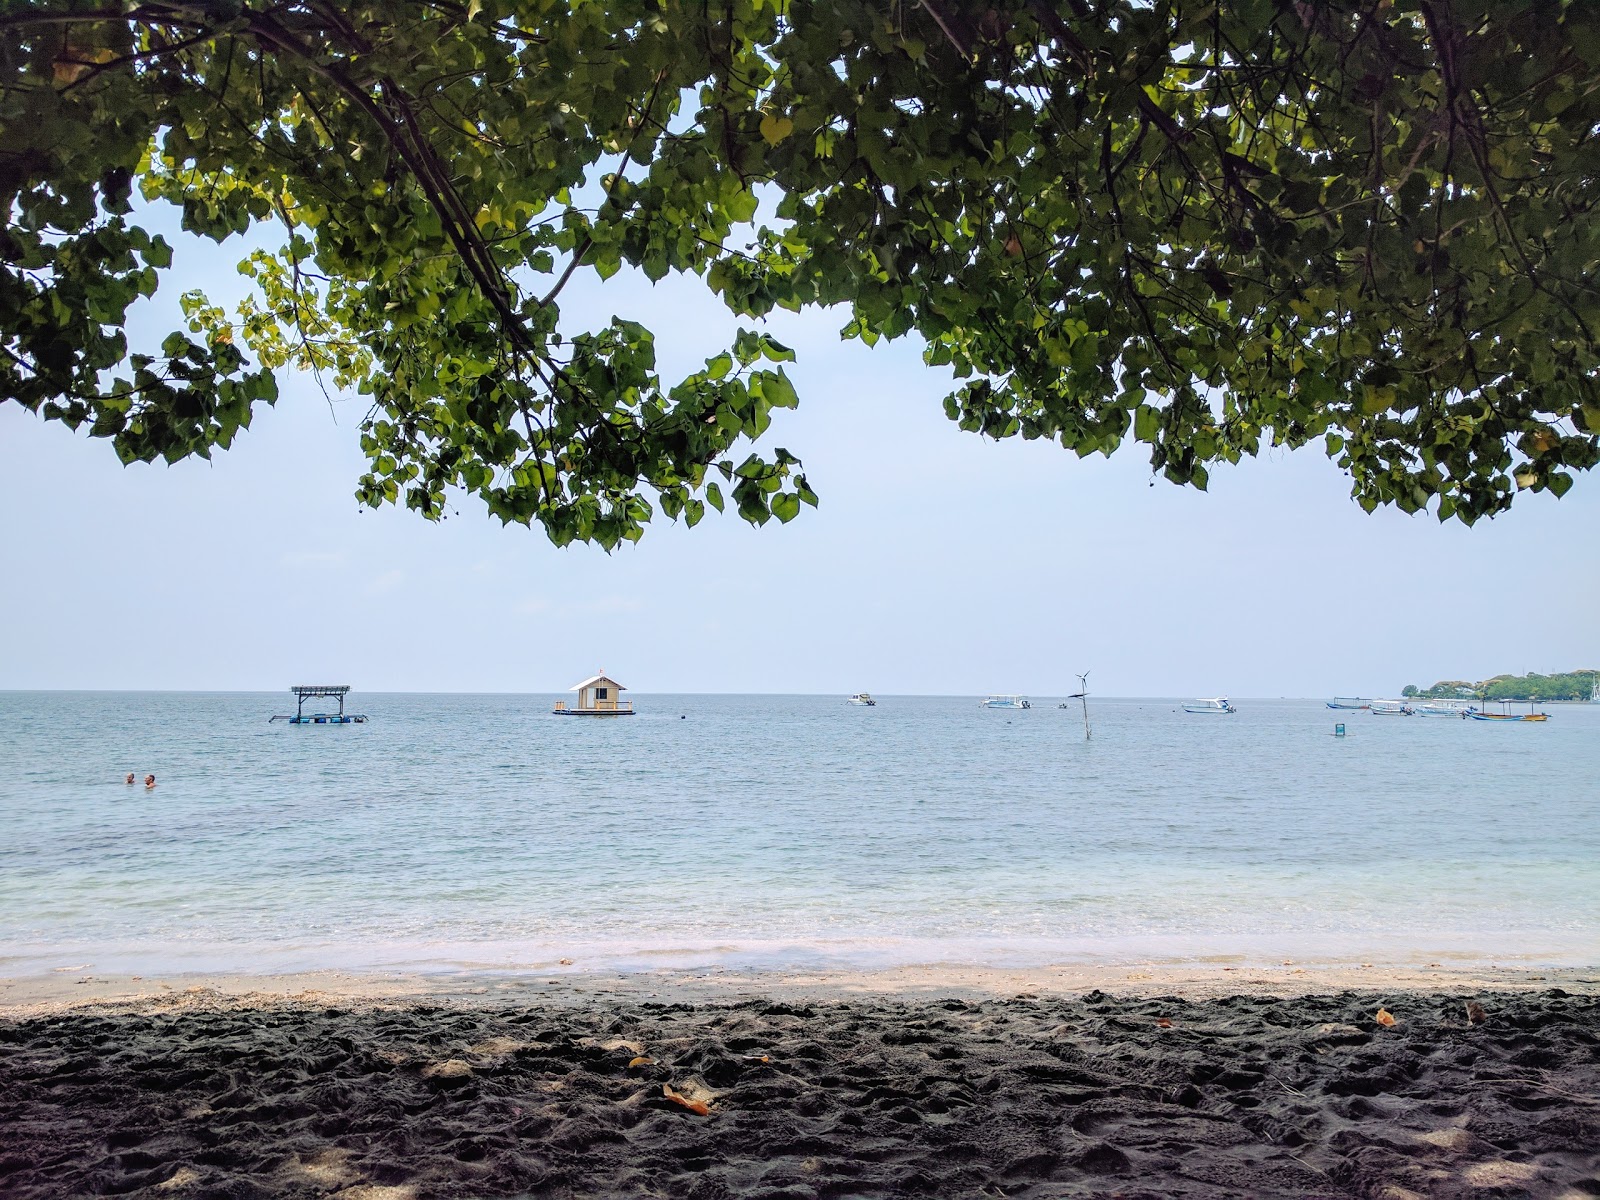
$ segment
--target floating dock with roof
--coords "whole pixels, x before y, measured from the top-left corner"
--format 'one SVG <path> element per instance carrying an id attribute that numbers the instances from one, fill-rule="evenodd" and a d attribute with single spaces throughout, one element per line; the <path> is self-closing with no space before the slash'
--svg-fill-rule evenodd
<path id="1" fill-rule="evenodd" d="M 363 714 L 346 714 L 345 709 L 345 697 L 351 689 L 351 685 L 294 685 L 289 689 L 297 697 L 297 713 L 292 715 L 275 715 L 269 718 L 269 723 L 281 720 L 294 725 L 338 725 L 365 723 L 369 719 Z M 307 714 L 303 711 L 307 700 L 318 698 L 336 698 L 338 702 L 338 713 L 318 712 Z"/>
<path id="2" fill-rule="evenodd" d="M 578 693 L 578 700 L 575 706 L 569 707 L 565 701 L 557 701 L 552 711 L 557 715 L 578 715 L 607 717 L 633 715 L 631 702 L 618 699 L 620 692 L 627 689 L 606 675 L 603 671 L 569 689 Z"/>

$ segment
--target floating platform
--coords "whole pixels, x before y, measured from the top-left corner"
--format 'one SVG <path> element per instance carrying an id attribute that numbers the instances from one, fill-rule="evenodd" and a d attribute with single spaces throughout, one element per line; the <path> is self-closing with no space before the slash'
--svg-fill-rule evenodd
<path id="1" fill-rule="evenodd" d="M 557 701 L 552 710 L 554 715 L 566 715 L 608 717 L 633 715 L 632 702 L 619 700 L 620 693 L 627 689 L 602 671 L 568 690 L 579 693 L 576 706 L 569 707 L 565 701 Z"/>
<path id="2" fill-rule="evenodd" d="M 351 689 L 351 685 L 295 685 L 289 689 L 297 698 L 297 713 L 292 715 L 275 715 L 269 718 L 269 723 L 282 720 L 291 725 L 341 725 L 367 723 L 368 717 L 363 714 L 347 714 L 344 710 L 345 697 Z M 303 706 L 306 701 L 315 698 L 337 698 L 339 706 L 338 713 L 304 713 Z"/>

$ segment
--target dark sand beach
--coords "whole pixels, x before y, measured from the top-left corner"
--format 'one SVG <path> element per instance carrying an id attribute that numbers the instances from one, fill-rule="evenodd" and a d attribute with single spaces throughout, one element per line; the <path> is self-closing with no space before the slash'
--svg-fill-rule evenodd
<path id="1" fill-rule="evenodd" d="M 197 985 L 134 998 L 22 1003 L 14 992 L 0 1018 L 0 1194 L 14 1199 L 106 1194 L 166 1197 L 658 1196 L 686 1200 L 923 1196 L 1104 1197 L 1590 1197 L 1600 1195 L 1600 1002 L 1592 987 L 1350 989 L 1284 996 L 1218 976 L 1186 996 L 1122 993 L 931 996 L 924 989 L 846 996 L 836 987 L 806 1000 L 792 988 L 758 996 L 645 985 L 571 988 L 539 998 L 523 987 L 439 996 L 354 997 L 334 991 L 239 994 Z"/>

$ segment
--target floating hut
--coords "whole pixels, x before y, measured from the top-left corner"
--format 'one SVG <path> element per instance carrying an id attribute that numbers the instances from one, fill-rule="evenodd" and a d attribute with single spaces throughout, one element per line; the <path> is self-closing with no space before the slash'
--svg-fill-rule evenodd
<path id="1" fill-rule="evenodd" d="M 557 701 L 553 710 L 556 715 L 581 715 L 606 717 L 628 715 L 633 715 L 633 709 L 630 701 L 621 701 L 618 696 L 626 688 L 602 672 L 568 689 L 579 694 L 575 707 L 569 707 L 566 701 Z"/>
<path id="2" fill-rule="evenodd" d="M 345 709 L 345 696 L 351 689 L 351 685 L 295 685 L 289 689 L 297 697 L 297 712 L 293 715 L 275 715 L 269 718 L 269 723 L 281 720 L 294 725 L 340 725 L 365 722 L 369 719 L 363 714 L 346 714 Z M 338 713 L 317 712 L 310 714 L 304 713 L 304 705 L 307 700 L 317 698 L 336 698 L 338 702 Z"/>

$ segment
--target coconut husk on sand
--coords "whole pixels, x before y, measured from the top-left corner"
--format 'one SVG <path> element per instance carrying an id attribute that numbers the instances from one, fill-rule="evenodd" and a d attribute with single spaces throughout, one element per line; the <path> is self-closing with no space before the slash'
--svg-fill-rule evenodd
<path id="1" fill-rule="evenodd" d="M 0 1021 L 0 1194 L 13 1199 L 112 1193 L 154 1197 L 340 1196 L 343 1200 L 492 1195 L 670 1197 L 674 1200 L 906 1196 L 1463 1197 L 1600 1195 L 1600 998 L 1551 991 L 1474 995 L 1475 1020 L 1457 992 L 1123 999 L 1094 992 L 1075 998 L 924 1001 L 530 1004 L 290 1002 L 141 1002 L 82 1007 Z"/>

